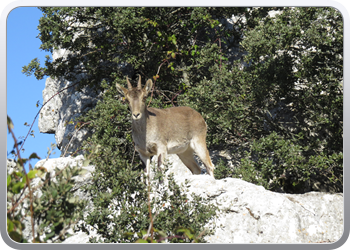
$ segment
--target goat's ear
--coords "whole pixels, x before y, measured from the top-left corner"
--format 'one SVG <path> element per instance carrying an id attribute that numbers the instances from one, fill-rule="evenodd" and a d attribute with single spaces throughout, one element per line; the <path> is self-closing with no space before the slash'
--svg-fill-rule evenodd
<path id="1" fill-rule="evenodd" d="M 147 81 L 144 87 L 144 90 L 146 93 L 147 94 L 150 92 L 153 86 L 153 83 L 151 79 L 147 80 Z"/>
<path id="2" fill-rule="evenodd" d="M 128 91 L 128 90 L 117 83 L 116 82 L 116 87 L 118 91 L 121 95 L 126 96 Z"/>

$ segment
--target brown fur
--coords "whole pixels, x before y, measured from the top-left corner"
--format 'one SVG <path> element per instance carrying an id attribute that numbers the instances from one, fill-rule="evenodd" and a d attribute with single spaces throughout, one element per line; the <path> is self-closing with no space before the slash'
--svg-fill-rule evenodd
<path id="1" fill-rule="evenodd" d="M 137 87 L 133 87 L 127 78 L 128 89 L 116 84 L 118 91 L 125 96 L 128 101 L 132 116 L 132 135 L 136 149 L 139 153 L 142 161 L 146 165 L 147 173 L 150 171 L 150 158 L 154 155 L 158 155 L 158 164 L 161 165 L 168 154 L 177 154 L 183 163 L 190 169 L 193 174 L 201 174 L 200 168 L 197 164 L 193 157 L 193 153 L 196 153 L 205 165 L 209 175 L 213 176 L 214 166 L 211 161 L 206 145 L 206 136 L 207 126 L 202 116 L 196 111 L 188 107 L 175 107 L 164 109 L 146 108 L 145 100 L 153 85 L 152 80 L 148 80 L 143 88 L 141 88 L 141 78 L 140 76 Z"/>

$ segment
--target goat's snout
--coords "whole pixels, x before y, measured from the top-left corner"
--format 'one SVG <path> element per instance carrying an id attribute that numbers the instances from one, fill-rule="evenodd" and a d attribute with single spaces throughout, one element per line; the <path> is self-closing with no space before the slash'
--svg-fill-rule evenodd
<path id="1" fill-rule="evenodd" d="M 139 119 L 140 117 L 140 113 L 135 113 L 137 114 L 133 114 L 133 118 L 135 119 Z"/>

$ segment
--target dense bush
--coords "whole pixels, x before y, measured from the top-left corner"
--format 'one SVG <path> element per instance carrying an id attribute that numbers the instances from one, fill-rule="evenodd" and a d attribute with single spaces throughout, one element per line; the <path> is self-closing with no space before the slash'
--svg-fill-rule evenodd
<path id="1" fill-rule="evenodd" d="M 313 189 L 318 189 L 324 191 L 329 190 L 333 192 L 339 192 L 342 190 L 343 182 L 342 178 L 337 177 L 342 175 L 343 170 L 342 165 L 343 156 L 342 152 L 330 155 L 321 154 L 308 157 L 303 154 L 309 148 L 304 148 L 298 144 L 298 140 L 286 139 L 274 132 L 254 142 L 251 147 L 251 151 L 242 161 L 241 167 L 237 170 L 234 176 L 238 178 L 241 174 L 245 180 L 261 185 L 268 189 L 287 192 L 291 192 L 295 193 L 309 191 Z"/>

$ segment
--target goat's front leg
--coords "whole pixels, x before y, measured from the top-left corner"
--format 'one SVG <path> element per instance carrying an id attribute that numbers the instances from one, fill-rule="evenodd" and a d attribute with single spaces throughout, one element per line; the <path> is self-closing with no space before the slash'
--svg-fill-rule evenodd
<path id="1" fill-rule="evenodd" d="M 158 167 L 159 171 L 161 168 L 160 168 L 164 163 L 165 160 L 167 156 L 167 148 L 166 144 L 162 143 L 158 143 L 160 144 L 157 144 L 157 159 Z"/>
<path id="2" fill-rule="evenodd" d="M 163 172 L 161 167 L 164 163 L 164 161 L 166 157 L 167 153 L 166 155 L 166 152 L 161 152 L 163 153 L 159 153 L 157 156 L 157 164 L 158 162 L 157 167 L 159 172 Z M 165 177 L 161 177 L 159 183 L 159 184 L 163 184 L 164 182 L 163 178 Z"/>
<path id="3" fill-rule="evenodd" d="M 140 154 L 140 157 L 143 163 L 146 167 L 146 184 L 148 184 L 148 180 L 150 177 L 151 170 L 150 169 L 150 157 Z"/>
<path id="4" fill-rule="evenodd" d="M 157 156 L 158 170 L 161 170 L 161 166 L 163 165 L 165 160 L 167 156 L 167 151 L 165 146 L 161 147 L 159 147 Z"/>

